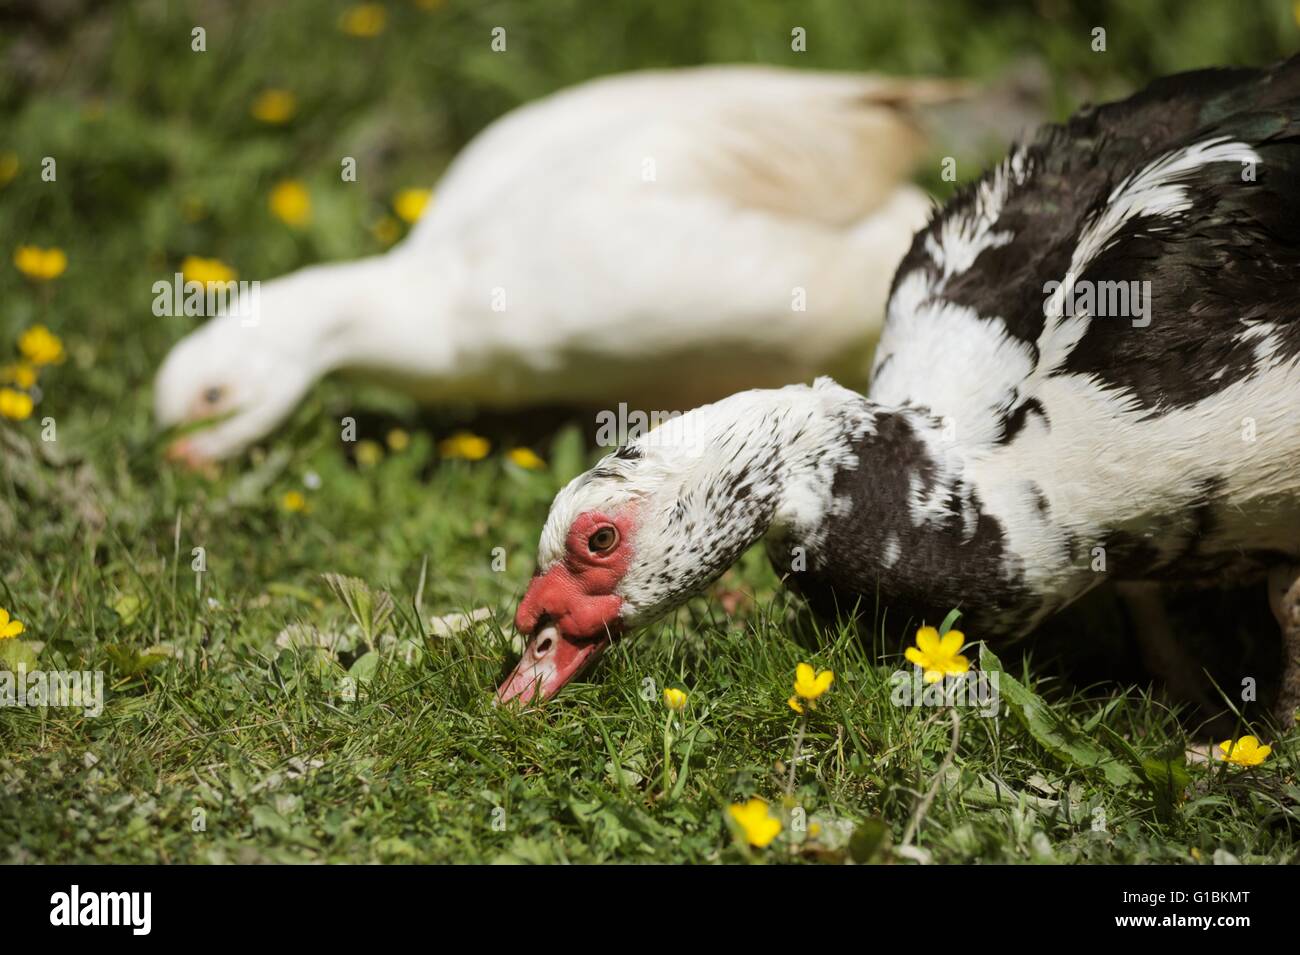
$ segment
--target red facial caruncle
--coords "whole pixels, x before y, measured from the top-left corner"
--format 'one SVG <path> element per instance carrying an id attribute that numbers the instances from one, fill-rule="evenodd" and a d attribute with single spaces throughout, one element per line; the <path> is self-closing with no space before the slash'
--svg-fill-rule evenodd
<path id="1" fill-rule="evenodd" d="M 630 509 L 609 515 L 594 510 L 580 514 L 569 527 L 563 556 L 532 579 L 516 615 L 516 629 L 531 638 L 522 659 L 497 694 L 500 702 L 516 699 L 527 704 L 538 691 L 547 699 L 598 659 L 619 631 L 622 599 L 615 591 L 631 563 L 635 518 Z"/>

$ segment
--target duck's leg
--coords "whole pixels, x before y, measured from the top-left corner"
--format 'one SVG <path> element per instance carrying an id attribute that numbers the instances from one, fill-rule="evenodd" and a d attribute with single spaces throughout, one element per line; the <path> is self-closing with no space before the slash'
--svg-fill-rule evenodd
<path id="1" fill-rule="evenodd" d="M 1142 661 L 1149 672 L 1163 682 L 1172 700 L 1193 703 L 1202 708 L 1207 715 L 1215 710 L 1214 702 L 1207 693 L 1200 666 L 1174 634 L 1165 605 L 1161 585 L 1150 582 L 1122 582 L 1116 586 L 1127 607 Z"/>
<path id="2" fill-rule="evenodd" d="M 1273 714 L 1283 727 L 1289 727 L 1295 723 L 1297 707 L 1300 707 L 1300 565 L 1285 565 L 1273 569 L 1269 575 L 1268 585 L 1270 606 L 1281 628 L 1283 660 L 1281 679 Z"/>

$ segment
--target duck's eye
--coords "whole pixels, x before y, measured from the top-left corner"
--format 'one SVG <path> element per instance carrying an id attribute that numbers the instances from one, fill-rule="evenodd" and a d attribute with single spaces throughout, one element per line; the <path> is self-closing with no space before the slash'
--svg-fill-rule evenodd
<path id="1" fill-rule="evenodd" d="M 588 546 L 590 551 L 595 554 L 605 554 L 612 550 L 618 543 L 618 531 L 612 526 L 606 525 L 595 531 L 588 539 Z"/>
<path id="2" fill-rule="evenodd" d="M 215 405 L 220 402 L 224 394 L 224 389 L 219 386 L 214 386 L 206 389 L 203 394 L 203 400 L 209 405 Z"/>

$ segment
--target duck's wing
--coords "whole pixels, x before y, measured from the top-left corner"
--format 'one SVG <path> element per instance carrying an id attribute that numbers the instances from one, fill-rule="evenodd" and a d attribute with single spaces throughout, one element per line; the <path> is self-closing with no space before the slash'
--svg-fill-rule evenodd
<path id="1" fill-rule="evenodd" d="M 1078 257 L 1077 279 L 1096 290 L 1142 292 L 1142 313 L 1131 317 L 1093 318 L 1076 327 L 1050 317 L 1043 333 L 1039 374 L 1080 375 L 1125 396 L 1127 403 L 1152 417 L 1197 405 L 1252 376 L 1262 375 L 1300 358 L 1300 94 L 1289 103 L 1238 113 L 1201 130 L 1145 168 L 1150 184 L 1144 188 L 1140 177 L 1123 190 L 1132 195 L 1135 211 L 1096 230 L 1108 238 L 1094 241 L 1095 254 Z M 1095 311 L 1110 305 L 1098 300 Z"/>
<path id="2" fill-rule="evenodd" d="M 633 155 L 664 156 L 665 185 L 726 200 L 739 208 L 763 211 L 802 222 L 837 227 L 851 226 L 881 206 L 909 179 L 927 149 L 927 139 L 914 119 L 917 108 L 970 94 L 968 85 L 950 81 L 752 68 L 704 69 L 674 81 L 683 102 L 703 86 L 708 89 L 693 106 L 678 109 L 629 143 Z"/>
<path id="3" fill-rule="evenodd" d="M 1295 128 L 1300 111 L 1300 57 L 1266 70 L 1210 70 L 1164 78 L 1128 100 L 1085 110 L 1062 126 L 1051 126 L 962 194 L 915 239 L 896 276 L 871 393 L 881 401 L 922 404 L 967 421 L 967 434 L 976 441 L 1009 440 L 1040 401 L 1035 392 L 1048 378 L 1080 374 L 1150 411 L 1197 402 L 1253 370 L 1265 344 L 1280 356 L 1296 353 L 1295 291 L 1300 230 L 1300 155 Z M 1132 282 L 1149 282 L 1149 298 L 1127 304 L 1150 311 L 1125 320 L 1074 314 L 1079 291 L 1091 287 L 1109 297 L 1133 290 Z M 1287 326 L 1276 344 L 1260 321 Z"/>
<path id="4" fill-rule="evenodd" d="M 926 139 L 911 115 L 917 109 L 970 94 L 969 85 L 947 80 L 894 78 L 863 74 L 809 72 L 766 67 L 726 66 L 624 74 L 588 82 L 519 108 L 485 130 L 458 157 L 439 186 L 439 202 L 422 230 L 446 230 L 468 225 L 503 202 L 547 192 L 563 195 L 570 189 L 633 189 L 652 182 L 660 189 L 717 198 L 747 209 L 764 210 L 809 222 L 849 226 L 882 205 L 910 175 L 926 148 Z"/>

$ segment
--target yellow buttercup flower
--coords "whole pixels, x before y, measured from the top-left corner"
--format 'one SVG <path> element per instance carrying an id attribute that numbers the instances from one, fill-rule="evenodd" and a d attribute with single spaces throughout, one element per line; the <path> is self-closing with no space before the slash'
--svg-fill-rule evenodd
<path id="1" fill-rule="evenodd" d="M 378 3 L 366 3 L 349 7 L 341 16 L 339 25 L 343 32 L 353 37 L 370 38 L 376 36 L 383 32 L 387 23 L 387 12 L 385 7 Z"/>
<path id="2" fill-rule="evenodd" d="M 34 406 L 31 396 L 25 392 L 9 388 L 0 388 L 0 417 L 6 418 L 17 421 L 25 420 L 31 416 Z"/>
<path id="3" fill-rule="evenodd" d="M 447 458 L 474 461 L 480 460 L 488 455 L 491 445 L 488 439 L 462 430 L 439 442 L 438 448 L 441 456 Z"/>
<path id="4" fill-rule="evenodd" d="M 0 152 L 0 188 L 6 185 L 15 178 L 19 169 L 19 161 L 16 153 L 10 151 Z"/>
<path id="5" fill-rule="evenodd" d="M 399 453 L 407 449 L 410 444 L 410 436 L 405 430 L 398 428 L 394 428 L 387 433 L 386 442 L 390 450 L 395 453 Z"/>
<path id="6" fill-rule="evenodd" d="M 281 498 L 280 504 L 283 509 L 290 513 L 302 513 L 308 511 L 308 503 L 305 496 L 299 491 L 293 490 L 285 493 Z"/>
<path id="7" fill-rule="evenodd" d="M 26 330 L 20 337 L 18 343 L 19 350 L 32 365 L 41 366 L 61 363 L 65 357 L 63 342 L 44 325 L 35 325 Z"/>
<path id="8" fill-rule="evenodd" d="M 368 468 L 373 467 L 382 461 L 384 454 L 383 448 L 378 442 L 371 440 L 363 440 L 357 443 L 354 456 L 359 466 Z"/>
<path id="9" fill-rule="evenodd" d="M 296 228 L 306 225 L 311 220 L 312 208 L 310 193 L 300 180 L 285 180 L 276 184 L 269 197 L 269 208 L 276 217 L 289 226 Z"/>
<path id="10" fill-rule="evenodd" d="M 24 624 L 20 621 L 11 618 L 7 610 L 0 607 L 0 640 L 14 638 L 23 633 L 25 629 Z"/>
<path id="11" fill-rule="evenodd" d="M 796 669 L 796 676 L 794 684 L 795 695 L 800 698 L 811 701 L 816 699 L 825 693 L 832 684 L 834 677 L 833 671 L 827 670 L 815 672 L 811 665 L 804 663 L 799 663 Z"/>
<path id="12" fill-rule="evenodd" d="M 213 284 L 222 284 L 236 280 L 238 274 L 235 269 L 218 259 L 195 256 L 187 256 L 181 263 L 181 272 L 186 282 L 195 282 L 205 286 Z"/>
<path id="13" fill-rule="evenodd" d="M 665 706 L 671 710 L 676 712 L 680 712 L 685 708 L 688 697 L 687 693 L 678 688 L 666 688 L 663 692 Z"/>
<path id="14" fill-rule="evenodd" d="M 1225 740 L 1219 744 L 1219 748 L 1225 761 L 1239 766 L 1257 766 L 1264 762 L 1271 752 L 1271 746 L 1266 744 L 1261 745 L 1254 735 L 1246 735 L 1235 741 Z"/>
<path id="15" fill-rule="evenodd" d="M 541 470 L 545 468 L 545 461 L 528 448 L 520 447 L 509 450 L 507 454 L 508 459 L 518 467 L 528 470 Z"/>
<path id="16" fill-rule="evenodd" d="M 748 842 L 758 848 L 764 848 L 770 844 L 782 830 L 781 822 L 770 814 L 767 802 L 754 796 L 746 804 L 732 804 L 729 808 L 730 815 L 743 831 Z"/>
<path id="17" fill-rule="evenodd" d="M 59 277 L 67 268 L 67 257 L 63 250 L 58 248 L 45 248 L 24 245 L 17 248 L 14 255 L 14 264 L 26 277 L 38 281 L 48 281 Z"/>
<path id="18" fill-rule="evenodd" d="M 35 365 L 24 362 L 19 362 L 0 367 L 0 384 L 12 384 L 21 389 L 30 389 L 36 384 L 39 372 Z"/>
<path id="19" fill-rule="evenodd" d="M 251 103 L 250 114 L 258 121 L 272 125 L 278 125 L 288 122 L 297 112 L 297 100 L 295 94 L 290 91 L 282 89 L 267 89 L 258 94 Z"/>
<path id="20" fill-rule="evenodd" d="M 924 669 L 924 680 L 928 683 L 938 682 L 948 675 L 960 675 L 969 671 L 969 660 L 958 652 L 965 641 L 964 634 L 956 630 L 950 630 L 941 638 L 936 628 L 927 626 L 919 629 L 916 636 L 916 646 L 905 649 L 905 659 Z"/>
<path id="21" fill-rule="evenodd" d="M 401 191 L 394 198 L 393 207 L 399 217 L 408 223 L 415 223 L 424 215 L 432 195 L 431 190 L 414 188 L 410 188 Z"/>

